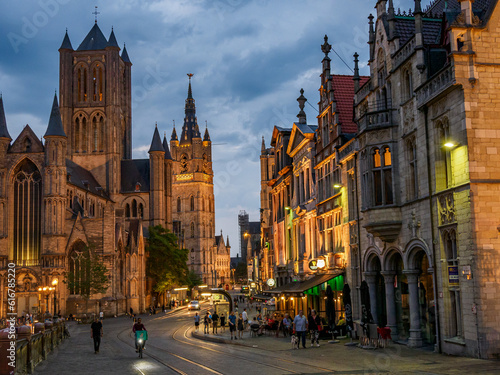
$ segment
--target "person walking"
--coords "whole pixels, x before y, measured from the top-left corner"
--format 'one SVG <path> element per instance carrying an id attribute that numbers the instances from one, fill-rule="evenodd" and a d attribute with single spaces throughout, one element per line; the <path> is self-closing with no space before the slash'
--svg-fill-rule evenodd
<path id="1" fill-rule="evenodd" d="M 241 340 L 243 338 L 244 322 L 242 315 L 242 313 L 240 313 L 239 316 L 237 323 L 238 332 L 238 336 Z"/>
<path id="2" fill-rule="evenodd" d="M 105 312 L 101 311 L 99 313 L 99 318 L 101 321 L 102 322 L 104 318 L 104 313 Z"/>
<path id="3" fill-rule="evenodd" d="M 313 347 L 314 343 L 315 342 L 316 342 L 316 346 L 319 347 L 319 328 L 321 325 L 321 320 L 314 309 L 311 310 L 311 315 L 309 315 L 308 320 L 308 325 L 310 334 L 311 342 L 311 347 Z"/>
<path id="4" fill-rule="evenodd" d="M 225 328 L 226 318 L 224 315 L 224 313 L 221 313 L 220 320 L 220 322 L 221 332 L 225 332 Z"/>
<path id="5" fill-rule="evenodd" d="M 214 313 L 212 315 L 212 334 L 217 334 L 217 328 L 219 317 L 216 311 L 214 311 Z"/>
<path id="6" fill-rule="evenodd" d="M 245 308 L 242 313 L 242 315 L 244 326 L 244 330 L 246 330 L 248 323 L 248 315 L 246 309 L 247 308 Z"/>
<path id="7" fill-rule="evenodd" d="M 131 306 L 130 309 L 130 315 L 132 319 L 134 316 L 133 308 Z"/>
<path id="8" fill-rule="evenodd" d="M 101 338 L 103 335 L 103 326 L 101 320 L 100 322 L 97 316 L 94 316 L 94 321 L 91 325 L 91 338 L 93 338 L 95 355 L 99 352 L 100 342 L 101 342 Z"/>
<path id="9" fill-rule="evenodd" d="M 204 323 L 204 334 L 208 334 L 209 332 L 209 327 L 210 321 L 209 312 L 207 311 L 203 321 Z"/>
<path id="10" fill-rule="evenodd" d="M 195 332 L 198 332 L 199 328 L 200 317 L 198 313 L 199 312 L 196 312 L 194 317 L 195 327 Z"/>
<path id="11" fill-rule="evenodd" d="M 302 341 L 302 345 L 304 349 L 306 348 L 305 341 L 306 337 L 306 333 L 308 324 L 306 316 L 304 315 L 302 310 L 299 310 L 299 314 L 294 318 L 293 325 L 294 331 L 296 332 L 298 340 L 298 345 L 297 350 L 300 345 L 300 341 Z"/>
<path id="12" fill-rule="evenodd" d="M 234 333 L 236 332 L 236 317 L 233 311 L 232 310 L 228 318 L 229 328 L 231 336 L 231 340 L 233 340 L 233 335 L 234 335 L 234 339 L 237 339 L 235 334 Z"/>

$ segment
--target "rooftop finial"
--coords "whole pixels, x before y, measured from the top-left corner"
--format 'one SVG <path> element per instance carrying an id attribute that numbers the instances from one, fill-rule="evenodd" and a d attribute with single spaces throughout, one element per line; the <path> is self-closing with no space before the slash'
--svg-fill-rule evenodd
<path id="1" fill-rule="evenodd" d="M 297 115 L 299 124 L 307 124 L 306 115 L 304 111 L 305 102 L 308 100 L 303 96 L 304 92 L 303 88 L 301 88 L 300 93 L 301 94 L 299 98 L 297 98 L 297 102 L 298 100 L 300 110 L 298 115 Z"/>
<path id="2" fill-rule="evenodd" d="M 155 127 L 157 130 L 157 121 L 155 121 Z"/>
<path id="3" fill-rule="evenodd" d="M 321 47 L 322 51 L 325 55 L 325 56 L 329 56 L 328 55 L 331 50 L 331 46 L 332 47 L 328 42 L 328 37 L 325 33 L 324 39 L 324 43 Z"/>
<path id="4" fill-rule="evenodd" d="M 188 99 L 192 99 L 192 95 L 191 82 L 191 77 L 195 74 L 189 73 L 188 74 L 189 80 L 188 95 Z"/>
<path id="5" fill-rule="evenodd" d="M 175 129 L 175 118 L 173 121 L 173 126 Z"/>
<path id="6" fill-rule="evenodd" d="M 97 11 L 98 7 L 99 6 L 95 6 L 95 11 L 91 13 L 95 15 L 95 22 L 97 25 L 97 15 L 101 13 Z"/>

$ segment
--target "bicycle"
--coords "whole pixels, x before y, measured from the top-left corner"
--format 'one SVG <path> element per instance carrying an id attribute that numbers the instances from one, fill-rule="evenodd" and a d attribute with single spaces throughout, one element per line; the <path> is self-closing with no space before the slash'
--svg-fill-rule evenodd
<path id="1" fill-rule="evenodd" d="M 145 344 L 146 340 L 147 342 L 148 336 L 147 331 L 143 330 L 145 331 L 137 331 L 135 332 L 136 336 L 136 343 L 139 354 L 139 358 L 143 358 L 143 352 Z"/>

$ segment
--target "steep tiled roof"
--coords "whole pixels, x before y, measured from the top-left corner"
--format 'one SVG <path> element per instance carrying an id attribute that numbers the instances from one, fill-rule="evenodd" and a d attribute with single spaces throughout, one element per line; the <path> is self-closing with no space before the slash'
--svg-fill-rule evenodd
<path id="1" fill-rule="evenodd" d="M 165 159 L 172 160 L 172 158 L 171 154 L 169 150 L 168 141 L 167 143 L 166 135 L 164 135 L 163 143 L 163 147 L 165 152 Z"/>
<path id="2" fill-rule="evenodd" d="M 115 35 L 113 29 L 112 30 L 109 38 L 108 45 L 108 46 L 113 47 L 117 47 L 119 48 Z"/>
<path id="3" fill-rule="evenodd" d="M 94 177 L 91 172 L 70 160 L 66 158 L 66 165 L 67 171 L 69 178 L 68 182 L 82 189 L 88 190 L 90 192 L 94 194 L 101 195 L 106 198 L 108 198 L 101 186 Z"/>
<path id="4" fill-rule="evenodd" d="M 153 152 L 160 151 L 158 152 L 163 152 L 165 151 L 163 147 L 163 145 L 161 141 L 157 127 L 155 127 L 155 129 L 153 137 L 149 151 L 150 153 Z"/>
<path id="5" fill-rule="evenodd" d="M 104 49 L 108 46 L 108 42 L 100 29 L 96 22 L 93 27 L 87 35 L 80 45 L 77 50 L 79 51 L 100 50 Z"/>
<path id="6" fill-rule="evenodd" d="M 60 111 L 57 98 L 57 95 L 54 96 L 53 104 L 49 121 L 47 129 L 44 137 L 51 136 L 57 136 L 66 137 L 63 127 Z"/>
<path id="7" fill-rule="evenodd" d="M 339 116 L 339 122 L 341 125 L 342 133 L 357 133 L 357 126 L 353 120 L 354 92 L 354 85 L 353 76 L 343 75 L 332 75 L 332 80 L 334 92 L 334 97 L 336 101 L 337 112 Z M 360 76 L 360 87 L 368 81 L 369 77 L 365 76 Z"/>
<path id="8" fill-rule="evenodd" d="M 150 189 L 150 163 L 149 159 L 131 159 L 127 160 L 121 160 L 121 192 L 134 192 L 136 188 L 136 183 L 140 183 L 140 192 L 148 192 Z"/>
<path id="9" fill-rule="evenodd" d="M 413 17 L 402 17 L 396 16 L 396 21 L 395 26 L 396 34 L 399 38 L 400 42 L 400 46 L 404 45 L 407 41 L 413 37 L 415 33 L 415 21 Z M 441 19 L 434 19 L 432 20 L 424 20 L 422 25 L 423 29 L 424 44 L 435 44 L 439 43 L 441 32 Z"/>
<path id="10" fill-rule="evenodd" d="M 425 11 L 425 15 L 441 16 L 445 8 L 447 2 L 447 11 L 460 11 L 461 7 L 458 0 L 435 0 Z M 472 8 L 474 12 L 478 12 L 484 10 L 486 10 L 498 0 L 477 0 L 473 3 Z"/>
<path id="11" fill-rule="evenodd" d="M 60 49 L 66 49 L 73 50 L 73 48 L 70 41 L 67 31 L 66 31 L 62 44 L 61 43 Z"/>
<path id="12" fill-rule="evenodd" d="M 128 53 L 126 49 L 126 48 L 125 44 L 124 46 L 121 57 L 124 62 L 127 63 L 131 63 Z"/>

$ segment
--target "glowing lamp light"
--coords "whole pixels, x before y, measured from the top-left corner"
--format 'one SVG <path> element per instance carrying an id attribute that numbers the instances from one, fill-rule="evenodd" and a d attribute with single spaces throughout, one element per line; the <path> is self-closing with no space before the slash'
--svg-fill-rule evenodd
<path id="1" fill-rule="evenodd" d="M 207 285 L 200 285 L 197 287 L 202 288 L 206 288 L 209 286 Z"/>
<path id="2" fill-rule="evenodd" d="M 291 208 L 287 206 L 286 205 L 285 210 L 291 210 Z"/>
<path id="3" fill-rule="evenodd" d="M 211 296 L 211 293 L 201 293 L 201 296 L 206 296 L 204 297 L 208 296 Z"/>
<path id="4" fill-rule="evenodd" d="M 318 259 L 317 262 L 317 267 L 320 269 L 324 268 L 326 265 L 326 263 L 324 259 Z"/>
<path id="5" fill-rule="evenodd" d="M 183 288 L 174 288 L 174 291 L 179 291 L 186 290 L 189 288 L 185 287 L 181 287 Z"/>
<path id="6" fill-rule="evenodd" d="M 280 298 L 283 300 L 286 298 L 283 296 Z"/>
<path id="7" fill-rule="evenodd" d="M 448 148 L 452 148 L 455 147 L 455 143 L 451 141 L 447 141 L 444 145 L 444 147 Z"/>
<path id="8" fill-rule="evenodd" d="M 294 299 L 294 297 L 291 297 L 292 302 Z"/>
<path id="9" fill-rule="evenodd" d="M 55 286 L 58 284 L 58 279 L 57 278 L 52 281 L 52 285 Z"/>
<path id="10" fill-rule="evenodd" d="M 334 186 L 333 184 L 334 188 L 339 189 L 343 186 L 342 185 L 338 183 L 334 184 Z"/>

